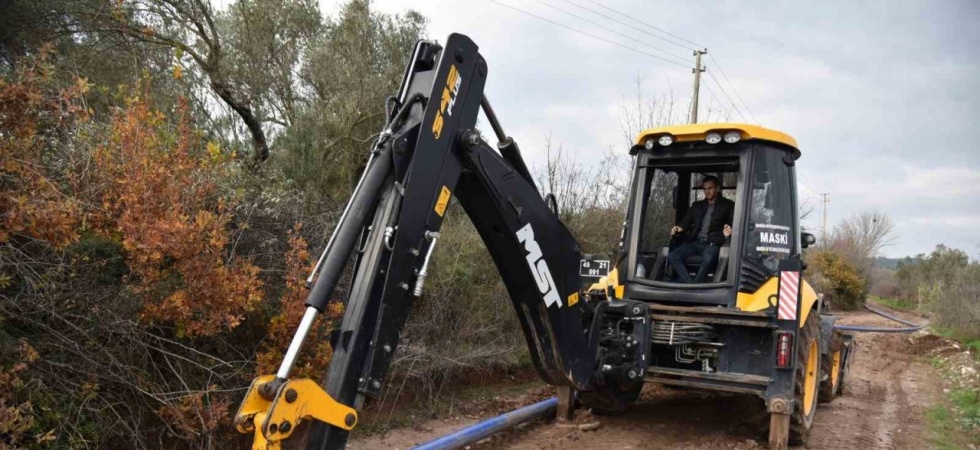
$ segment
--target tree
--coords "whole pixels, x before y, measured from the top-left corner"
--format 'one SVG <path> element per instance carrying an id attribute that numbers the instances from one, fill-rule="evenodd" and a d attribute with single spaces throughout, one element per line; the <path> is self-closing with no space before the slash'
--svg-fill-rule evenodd
<path id="1" fill-rule="evenodd" d="M 185 70 L 196 69 L 208 83 L 209 90 L 238 116 L 250 134 L 253 148 L 252 163 L 255 168 L 269 157 L 267 123 L 285 124 L 296 97 L 293 87 L 300 54 L 306 41 L 318 33 L 320 18 L 315 2 L 308 0 L 241 0 L 231 5 L 227 12 L 220 12 L 207 0 L 82 0 L 75 2 L 54 2 L 60 12 L 71 19 L 64 30 L 77 36 L 115 36 L 123 38 L 123 42 L 151 48 L 155 46 L 172 50 L 174 78 L 181 78 Z"/>
<path id="2" fill-rule="evenodd" d="M 899 281 L 903 297 L 915 301 L 921 308 L 928 309 L 933 305 L 939 292 L 954 283 L 959 271 L 969 265 L 969 257 L 964 251 L 939 244 L 929 255 L 922 254 L 900 261 L 896 270 L 896 276 Z"/>
<path id="3" fill-rule="evenodd" d="M 685 109 L 681 100 L 676 99 L 672 89 L 659 96 L 646 94 L 642 87 L 642 79 L 638 76 L 635 81 L 635 92 L 629 96 L 624 96 L 620 102 L 620 121 L 622 132 L 628 144 L 632 145 L 635 138 L 642 130 L 667 125 L 688 123 L 690 110 L 690 103 Z M 724 117 L 720 117 L 724 111 L 714 107 L 713 103 L 708 103 L 705 112 L 699 116 L 703 118 L 702 122 L 723 121 L 728 121 L 731 111 Z"/>
<path id="4" fill-rule="evenodd" d="M 224 30 L 227 36 L 225 40 L 227 69 L 230 78 L 240 81 L 242 90 L 256 107 L 262 122 L 288 128 L 295 117 L 297 104 L 308 101 L 309 93 L 300 91 L 298 73 L 303 55 L 313 41 L 321 37 L 325 27 L 314 0 L 239 0 L 229 6 L 227 11 L 219 16 L 219 29 Z"/>
<path id="5" fill-rule="evenodd" d="M 395 94 L 414 43 L 422 37 L 426 19 L 411 10 L 403 16 L 392 16 L 372 11 L 367 0 L 355 0 L 346 4 L 335 19 L 327 20 L 324 33 L 307 47 L 301 58 L 303 62 L 298 75 L 298 88 L 306 97 L 294 107 L 293 120 L 277 142 L 280 157 L 277 164 L 285 177 L 295 183 L 296 187 L 318 199 L 347 198 L 360 173 L 371 143 L 384 124 L 385 97 Z"/>
<path id="6" fill-rule="evenodd" d="M 227 160 L 215 143 L 202 143 L 186 118 L 174 127 L 144 101 L 133 99 L 124 113 L 116 115 L 112 123 L 112 131 L 106 143 L 95 150 L 95 164 L 104 177 L 100 216 L 107 229 L 99 231 L 105 234 L 116 233 L 125 251 L 128 265 L 134 277 L 132 290 L 146 298 L 144 318 L 175 324 L 179 335 L 208 336 L 236 328 L 248 313 L 258 305 L 262 297 L 259 268 L 228 250 L 233 234 L 229 226 L 233 219 L 233 200 L 218 195 L 217 177 L 221 174 L 220 166 Z"/>
<path id="7" fill-rule="evenodd" d="M 554 195 L 558 208 L 558 216 L 580 243 L 584 252 L 605 253 L 615 252 L 619 241 L 622 222 L 627 207 L 630 181 L 628 166 L 623 166 L 630 160 L 610 152 L 596 165 L 583 165 L 566 155 L 561 144 L 554 144 L 550 133 L 545 139 L 546 160 L 544 167 L 535 169 L 537 182 L 543 193 Z"/>
<path id="8" fill-rule="evenodd" d="M 872 282 L 874 258 L 881 255 L 881 250 L 893 241 L 894 222 L 885 213 L 875 210 L 865 210 L 847 217 L 837 225 L 826 242 L 819 242 L 817 247 L 805 254 L 806 258 L 811 264 L 808 280 L 818 292 L 832 294 L 839 299 L 838 306 L 856 308 L 863 304 L 864 299 Z"/>
<path id="9" fill-rule="evenodd" d="M 236 355 L 232 364 L 208 353 L 260 300 L 256 267 L 229 255 L 230 203 L 216 195 L 215 182 L 225 158 L 184 121 L 172 127 L 163 114 L 148 107 L 146 99 L 133 101 L 115 114 L 112 124 L 94 122 L 84 106 L 85 80 L 77 80 L 73 89 L 62 89 L 52 78 L 56 68 L 45 59 L 50 49 L 46 48 L 18 63 L 17 75 L 0 79 L 0 195 L 0 386 L 0 433 L 5 444 L 29 446 L 53 440 L 52 448 L 95 447 L 120 446 L 145 449 L 148 435 L 165 431 L 189 441 L 211 441 L 219 424 L 227 423 L 228 395 L 213 392 L 215 384 L 233 380 L 245 362 Z M 181 335 L 206 335 L 210 338 L 197 343 L 179 342 Z M 42 433 L 54 427 L 56 435 Z"/>
<path id="10" fill-rule="evenodd" d="M 686 123 L 687 119 L 686 113 L 678 104 L 671 91 L 659 97 L 647 94 L 643 91 L 641 78 L 637 77 L 635 81 L 635 92 L 630 96 L 623 96 L 619 103 L 620 113 L 620 124 L 623 135 L 628 145 L 633 145 L 635 137 L 644 129 L 671 124 Z"/>
<path id="11" fill-rule="evenodd" d="M 873 259 L 881 255 L 883 248 L 894 242 L 894 223 L 888 215 L 875 209 L 860 212 L 847 217 L 835 227 L 830 240 L 830 246 L 841 252 L 853 262 L 865 259 Z"/>
<path id="12" fill-rule="evenodd" d="M 301 314 L 310 259 L 302 238 L 322 238 L 345 200 L 374 133 L 383 125 L 384 96 L 394 93 L 413 44 L 423 34 L 424 18 L 412 12 L 401 17 L 374 13 L 366 1 L 351 2 L 338 17 L 323 20 L 313 1 L 241 0 L 220 11 L 205 0 L 0 0 L 0 272 L 0 443 L 30 447 L 54 438 L 51 448 L 152 448 L 160 438 L 181 448 L 232 448 L 234 435 L 228 418 L 236 387 L 246 386 L 258 363 L 265 369 L 277 364 Z M 451 318 L 472 314 L 476 305 L 501 313 L 490 322 L 474 317 L 460 327 L 482 326 L 480 343 L 498 345 L 492 354 L 474 355 L 465 362 L 481 368 L 511 360 L 512 343 L 520 343 L 519 327 L 507 304 L 491 302 L 505 295 L 486 256 L 468 269 L 480 286 L 444 282 L 444 303 L 457 308 Z M 328 322 L 321 319 L 316 330 L 319 346 L 310 345 L 296 370 L 319 373 L 329 357 Z M 291 162 L 313 189 L 308 196 L 294 195 L 299 177 L 277 183 Z M 294 156 L 307 145 L 320 165 L 305 167 Z M 433 324 L 424 343 L 444 341 L 445 323 Z M 235 170 L 236 153 L 250 154 L 253 172 Z M 480 237 L 472 230 L 457 247 L 469 251 Z M 496 344 L 505 317 L 515 332 Z M 23 339 L 38 351 L 28 359 L 18 348 Z M 462 361 L 468 346 L 444 346 Z M 307 222 L 302 231 L 285 232 L 295 222 Z M 446 263 L 444 273 L 458 273 L 457 264 Z M 308 198 L 316 215 L 302 208 Z M 441 283 L 434 275 L 431 292 Z M 56 427 L 56 437 L 43 434 Z"/>

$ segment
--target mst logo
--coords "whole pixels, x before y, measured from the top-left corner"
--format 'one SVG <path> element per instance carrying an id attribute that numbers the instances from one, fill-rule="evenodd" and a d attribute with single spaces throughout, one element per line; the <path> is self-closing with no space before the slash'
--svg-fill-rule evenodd
<path id="1" fill-rule="evenodd" d="M 562 306 L 562 302 L 549 269 L 547 263 L 543 257 L 540 247 L 534 238 L 534 232 L 529 222 L 516 233 L 520 242 L 524 244 L 525 250 L 529 252 L 526 257 L 527 262 L 535 279 L 538 288 L 543 297 L 547 308 L 556 303 L 560 309 Z"/>
<path id="2" fill-rule="evenodd" d="M 444 118 L 443 113 L 451 117 L 453 108 L 455 104 L 461 83 L 461 77 L 454 63 L 450 68 L 446 84 L 443 90 L 439 109 L 435 118 L 432 129 L 433 135 L 435 139 L 439 139 L 441 135 L 444 122 Z"/>

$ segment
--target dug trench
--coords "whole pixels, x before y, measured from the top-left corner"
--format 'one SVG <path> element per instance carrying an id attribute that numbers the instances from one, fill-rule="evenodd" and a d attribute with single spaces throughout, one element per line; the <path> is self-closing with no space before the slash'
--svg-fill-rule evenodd
<path id="1" fill-rule="evenodd" d="M 616 417 L 597 417 L 582 409 L 576 410 L 573 421 L 566 423 L 541 420 L 500 433 L 469 447 L 473 449 L 556 449 L 575 448 L 630 449 L 653 448 L 678 449 L 760 449 L 765 447 L 765 437 L 758 432 L 760 422 L 767 419 L 762 400 L 753 396 L 686 389 L 671 389 L 648 383 L 639 402 L 624 415 Z M 830 403 L 820 404 L 807 448 L 824 449 L 888 449 L 914 450 L 930 448 L 925 411 L 942 397 L 939 377 L 922 355 L 944 343 L 938 338 L 910 339 L 909 334 L 859 333 L 856 337 L 858 351 L 847 377 L 843 394 Z M 457 402 L 453 412 L 445 411 L 427 419 L 416 416 L 404 422 L 406 426 L 356 435 L 349 449 L 407 449 L 479 421 L 553 395 L 553 390 L 533 381 L 523 380 L 508 387 L 494 382 L 482 395 Z M 841 313 L 840 324 L 888 327 L 897 324 L 867 311 Z M 907 314 L 895 313 L 909 320 L 924 320 Z"/>

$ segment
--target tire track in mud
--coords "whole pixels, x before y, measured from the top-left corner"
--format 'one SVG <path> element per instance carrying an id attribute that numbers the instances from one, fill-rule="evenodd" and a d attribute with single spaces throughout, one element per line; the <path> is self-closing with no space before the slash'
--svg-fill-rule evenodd
<path id="1" fill-rule="evenodd" d="M 880 336 L 857 336 L 858 344 L 857 358 L 852 365 L 843 394 L 830 404 L 823 404 L 818 410 L 809 447 L 824 449 L 847 449 L 858 448 L 879 450 L 894 448 L 891 435 L 897 412 L 897 403 L 899 396 L 892 385 L 903 369 L 902 365 L 890 359 L 877 342 Z"/>
<path id="2" fill-rule="evenodd" d="M 906 335 L 884 334 L 860 334 L 856 337 L 858 344 L 857 357 L 852 365 L 843 394 L 832 403 L 822 405 L 817 414 L 813 432 L 808 447 L 823 449 L 845 449 L 862 448 L 879 450 L 929 448 L 923 436 L 925 428 L 923 417 L 928 401 L 924 398 L 919 398 L 920 380 L 928 379 L 929 368 L 925 364 L 915 361 Z"/>

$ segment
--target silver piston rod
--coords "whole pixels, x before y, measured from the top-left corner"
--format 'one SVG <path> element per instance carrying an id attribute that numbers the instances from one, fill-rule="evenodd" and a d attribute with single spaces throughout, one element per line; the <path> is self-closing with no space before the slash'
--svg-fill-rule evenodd
<path id="1" fill-rule="evenodd" d="M 315 307 L 308 307 L 306 310 L 277 373 L 277 378 L 283 379 L 287 379 L 294 364 L 304 341 L 310 330 L 318 312 Z"/>
<path id="2" fill-rule="evenodd" d="M 426 238 L 431 240 L 431 242 L 426 253 L 422 268 L 419 273 L 414 287 L 413 294 L 417 298 L 422 296 L 424 282 L 427 276 L 427 272 L 430 261 L 432 255 L 437 241 L 439 237 L 439 233 L 437 232 L 426 231 L 425 236 Z"/>

